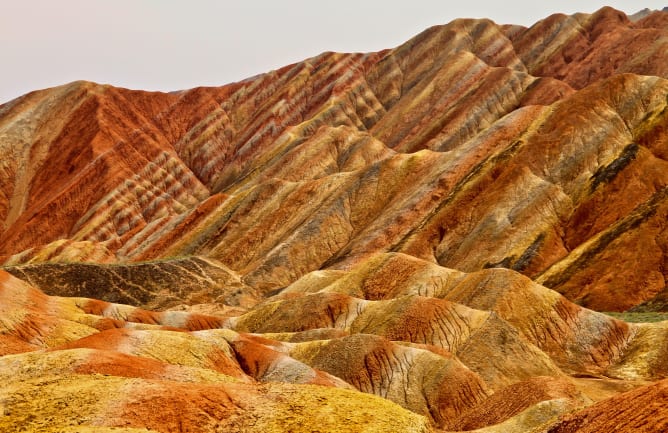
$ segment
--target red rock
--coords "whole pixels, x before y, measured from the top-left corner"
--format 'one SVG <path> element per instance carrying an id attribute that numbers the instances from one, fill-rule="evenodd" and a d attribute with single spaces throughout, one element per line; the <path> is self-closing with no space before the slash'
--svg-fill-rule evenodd
<path id="1" fill-rule="evenodd" d="M 665 410 L 666 401 L 668 397 L 668 381 L 664 380 L 651 385 L 639 388 L 595 404 L 572 415 L 568 415 L 549 430 L 550 433 L 583 432 L 595 432 L 613 429 L 620 432 L 653 432 L 662 431 L 668 428 L 668 415 Z"/>
<path id="2" fill-rule="evenodd" d="M 668 12 L 645 12 L 631 18 L 607 6 L 593 14 L 553 15 L 528 28 L 469 18 L 430 28 L 398 47 L 371 54 L 328 53 L 231 85 L 169 93 L 135 91 L 82 82 L 34 92 L 0 106 L 0 291 L 0 402 L 0 430 L 18 427 L 22 430 L 129 427 L 165 430 L 296 431 L 314 426 L 330 431 L 462 429 L 584 431 L 658 431 L 666 426 L 660 410 L 668 367 L 667 323 L 630 324 L 590 310 L 667 310 L 668 192 Z M 657 383 L 617 395 L 649 380 Z M 582 384 L 597 382 L 590 393 Z"/>

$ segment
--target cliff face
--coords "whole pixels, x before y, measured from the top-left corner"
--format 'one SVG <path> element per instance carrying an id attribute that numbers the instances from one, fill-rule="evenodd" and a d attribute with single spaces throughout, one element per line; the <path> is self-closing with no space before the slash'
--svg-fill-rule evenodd
<path id="1" fill-rule="evenodd" d="M 363 417 L 345 421 L 347 396 L 362 390 L 365 402 L 385 414 L 370 431 L 395 417 L 415 429 L 472 429 L 499 423 L 500 429 L 521 431 L 621 390 L 667 376 L 665 325 L 633 325 L 590 311 L 668 310 L 668 12 L 646 13 L 631 22 L 622 12 L 605 7 L 592 15 L 553 15 L 529 28 L 463 19 L 429 29 L 395 49 L 369 54 L 324 54 L 239 83 L 167 94 L 135 91 L 82 82 L 34 92 L 0 106 L 0 260 L 5 267 L 0 307 L 9 317 L 2 325 L 0 375 L 12 381 L 1 398 L 35 391 L 11 370 L 16 363 L 43 363 L 31 380 L 46 381 L 47 406 L 59 401 L 58 386 L 47 385 L 54 374 L 67 387 L 86 376 L 87 393 L 99 386 L 113 393 L 148 387 L 176 408 L 202 399 L 210 392 L 231 403 L 209 408 L 229 428 L 250 428 L 254 419 L 263 419 L 259 432 L 289 421 L 271 418 L 267 411 L 291 412 L 275 396 L 293 395 L 317 417 L 327 417 L 325 407 L 336 407 L 332 425 L 359 427 Z M 112 408 L 88 407 L 101 426 L 155 427 L 170 432 L 179 420 L 141 424 L 148 399 Z M 555 428 L 567 431 L 589 412 L 578 412 Z M 251 419 L 235 413 L 247 393 Z M 183 348 L 177 360 L 158 350 L 160 346 Z M 586 410 L 597 414 L 612 410 L 603 403 Z M 113 381 L 88 375 L 110 369 Z M 188 413 L 186 417 L 195 427 L 203 413 Z M 314 391 L 303 384 L 324 385 L 334 389 Z M 198 385 L 184 394 L 185 382 Z M 208 354 L 186 360 L 188 353 Z"/>

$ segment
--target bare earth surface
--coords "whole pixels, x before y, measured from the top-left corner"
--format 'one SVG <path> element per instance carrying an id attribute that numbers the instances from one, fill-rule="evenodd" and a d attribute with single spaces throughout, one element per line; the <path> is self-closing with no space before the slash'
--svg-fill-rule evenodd
<path id="1" fill-rule="evenodd" d="M 369 54 L 327 53 L 238 83 L 167 94 L 128 90 L 83 81 L 33 92 L 0 107 L 0 431 L 71 432 L 209 431 L 214 432 L 459 432 L 655 432 L 668 430 L 668 322 L 628 323 L 601 312 L 667 312 L 668 298 L 668 12 L 644 11 L 631 19 L 607 7 L 594 14 L 553 15 L 528 28 L 479 20 L 460 20 L 428 29 L 397 48 Z"/>

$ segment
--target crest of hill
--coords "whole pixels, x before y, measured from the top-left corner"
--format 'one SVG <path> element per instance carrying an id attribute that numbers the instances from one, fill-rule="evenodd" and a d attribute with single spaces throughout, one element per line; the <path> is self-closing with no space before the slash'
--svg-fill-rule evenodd
<path id="1" fill-rule="evenodd" d="M 309 271 L 355 263 L 371 253 L 397 251 L 471 273 L 490 265 L 513 268 L 582 304 L 600 310 L 663 308 L 666 289 L 663 261 L 665 256 L 666 126 L 666 12 L 654 12 L 635 22 L 609 7 L 590 15 L 553 15 L 529 28 L 499 26 L 488 20 L 459 20 L 429 29 L 395 49 L 366 54 L 327 53 L 245 81 L 218 88 L 200 88 L 169 94 L 126 90 L 84 82 L 34 92 L 3 105 L 0 110 L 0 256 L 6 265 L 51 262 L 124 263 L 195 255 L 220 262 L 246 285 L 265 293 L 287 286 Z M 641 252 L 629 246 L 647 245 Z M 606 269 L 616 269 L 615 279 Z"/>
<path id="2" fill-rule="evenodd" d="M 0 430 L 65 431 L 123 428 L 164 430 L 299 431 L 316 425 L 327 431 L 429 431 L 467 429 L 506 431 L 602 429 L 661 429 L 662 382 L 668 375 L 668 322 L 634 325 L 591 310 L 666 309 L 668 234 L 668 12 L 654 12 L 632 19 L 608 7 L 591 14 L 553 15 L 528 28 L 466 18 L 430 28 L 396 48 L 368 54 L 328 53 L 221 88 L 199 88 L 170 94 L 136 91 L 83 82 L 37 91 L 0 106 L 0 350 Z M 626 398 L 638 399 L 638 405 L 623 406 Z"/>

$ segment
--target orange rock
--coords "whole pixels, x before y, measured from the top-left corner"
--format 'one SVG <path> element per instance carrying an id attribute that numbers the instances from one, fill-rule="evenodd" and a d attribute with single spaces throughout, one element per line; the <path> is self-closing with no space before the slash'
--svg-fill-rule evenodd
<path id="1" fill-rule="evenodd" d="M 370 54 L 327 53 L 227 86 L 168 93 L 135 91 L 81 81 L 32 93 L 0 106 L 0 329 L 0 428 L 42 431 L 123 427 L 165 430 L 302 431 L 315 425 L 325 431 L 429 431 L 433 429 L 596 431 L 618 426 L 629 431 L 666 429 L 659 405 L 668 371 L 668 322 L 631 324 L 591 310 L 668 310 L 668 68 L 668 13 L 645 10 L 632 17 L 608 7 L 591 14 L 553 15 L 528 28 L 465 18 L 428 29 L 398 47 Z M 620 395 L 615 395 L 649 381 L 660 382 Z"/>
<path id="2" fill-rule="evenodd" d="M 550 433 L 591 432 L 605 431 L 612 429 L 621 432 L 652 432 L 663 431 L 668 428 L 668 415 L 664 409 L 668 398 L 668 381 L 664 380 L 656 383 L 627 392 L 595 404 L 572 415 L 568 415 L 549 430 Z"/>

